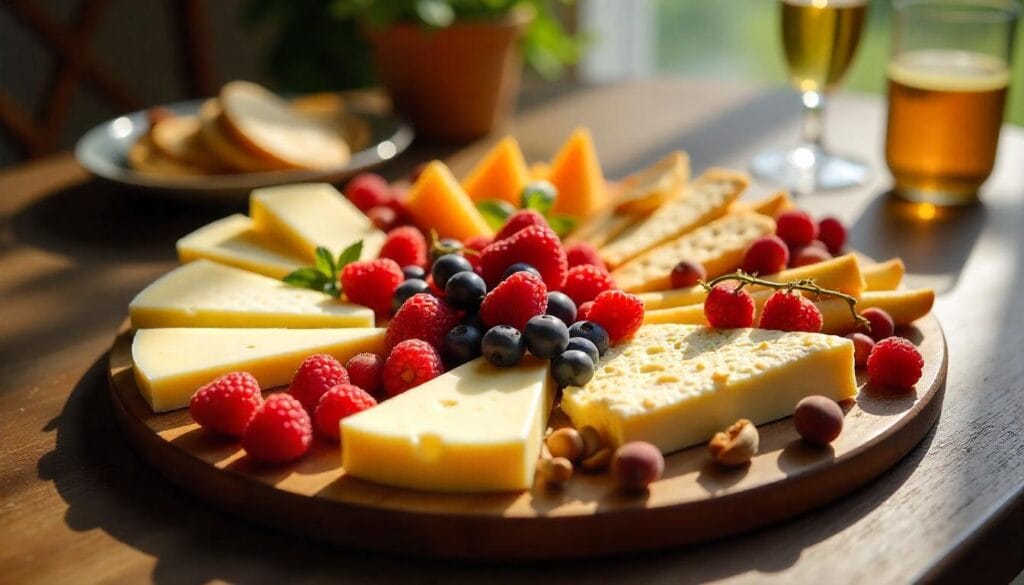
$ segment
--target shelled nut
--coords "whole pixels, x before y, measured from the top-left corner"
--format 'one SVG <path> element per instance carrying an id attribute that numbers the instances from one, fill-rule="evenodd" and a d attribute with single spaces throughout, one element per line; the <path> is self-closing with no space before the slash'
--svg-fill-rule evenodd
<path id="1" fill-rule="evenodd" d="M 717 433 L 708 444 L 710 455 L 719 463 L 729 466 L 741 466 L 747 464 L 758 451 L 759 441 L 759 436 L 756 426 L 747 419 L 740 419 L 725 431 Z"/>

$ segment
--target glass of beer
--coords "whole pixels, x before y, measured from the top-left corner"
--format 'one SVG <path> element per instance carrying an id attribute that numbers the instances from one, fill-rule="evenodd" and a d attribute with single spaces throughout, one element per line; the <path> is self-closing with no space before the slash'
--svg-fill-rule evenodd
<path id="1" fill-rule="evenodd" d="M 782 39 L 791 85 L 800 92 L 803 106 L 803 122 L 800 142 L 797 146 L 760 153 L 751 161 L 751 170 L 758 177 L 775 184 L 787 187 L 799 193 L 842 188 L 863 184 L 870 176 L 870 169 L 862 162 L 833 154 L 826 149 L 823 138 L 823 118 L 826 95 L 838 86 L 855 56 L 867 18 L 868 0 L 780 0 Z"/>
<path id="2" fill-rule="evenodd" d="M 894 3 L 892 54 L 887 70 L 889 102 L 886 142 L 886 162 L 895 180 L 895 192 L 904 199 L 939 205 L 960 205 L 976 202 L 978 190 L 993 169 L 1010 76 L 1010 63 L 1016 26 L 1021 7 L 1017 0 L 899 0 Z"/>

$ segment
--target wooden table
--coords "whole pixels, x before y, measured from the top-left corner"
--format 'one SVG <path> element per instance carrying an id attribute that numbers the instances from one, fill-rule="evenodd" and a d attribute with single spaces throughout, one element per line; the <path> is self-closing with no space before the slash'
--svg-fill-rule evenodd
<path id="1" fill-rule="evenodd" d="M 723 542 L 637 557 L 537 564 L 471 565 L 341 551 L 287 537 L 213 510 L 168 484 L 133 453 L 115 428 L 104 376 L 106 351 L 134 293 L 175 264 L 173 240 L 193 228 L 234 210 L 158 201 L 91 181 L 67 154 L 0 171 L 0 357 L 0 408 L 3 424 L 0 475 L 0 582 L 272 581 L 499 582 L 687 582 L 691 581 L 875 583 L 942 580 L 976 583 L 1011 579 L 1024 564 L 1024 296 L 1024 130 L 1004 128 L 997 171 L 984 190 L 982 206 L 947 212 L 896 205 L 883 195 L 889 182 L 881 156 L 885 105 L 879 98 L 840 95 L 828 115 L 831 143 L 872 163 L 878 178 L 866 188 L 809 197 L 800 203 L 815 212 L 837 214 L 853 227 L 853 245 L 879 258 L 898 254 L 906 260 L 913 284 L 933 285 L 940 294 L 935 310 L 946 330 L 951 358 L 945 403 L 937 428 L 891 472 L 835 505 L 772 528 Z M 690 151 L 696 171 L 711 165 L 743 166 L 756 150 L 796 140 L 799 110 L 793 94 L 749 86 L 663 80 L 567 91 L 527 100 L 511 127 L 531 160 L 547 158 L 576 124 L 591 126 L 608 176 L 619 177 L 680 146 Z M 385 171 L 394 178 L 419 160 L 445 150 L 419 147 Z M 450 157 L 460 171 L 486 146 L 481 143 Z"/>

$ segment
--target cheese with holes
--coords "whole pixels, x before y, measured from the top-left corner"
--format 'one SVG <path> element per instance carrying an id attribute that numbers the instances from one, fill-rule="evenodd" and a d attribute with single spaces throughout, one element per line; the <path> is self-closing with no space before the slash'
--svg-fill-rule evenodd
<path id="1" fill-rule="evenodd" d="M 857 395 L 853 343 L 845 338 L 820 334 L 744 329 L 720 330 L 684 325 L 643 326 L 630 342 L 613 347 L 601 359 L 593 379 L 586 386 L 564 388 L 561 406 L 577 428 L 587 424 L 596 427 L 614 446 L 635 440 L 649 441 L 666 453 L 704 442 L 742 417 L 759 424 L 790 416 L 799 400 L 808 395 L 822 395 L 840 402 Z"/>
<path id="2" fill-rule="evenodd" d="M 154 281 L 130 302 L 129 311 L 133 329 L 173 327 L 221 327 L 262 328 L 266 327 L 317 328 L 374 327 L 374 312 L 366 307 L 340 301 L 320 292 L 293 287 L 275 279 L 202 259 L 181 266 Z"/>
<path id="3" fill-rule="evenodd" d="M 326 247 L 335 257 L 343 250 L 359 240 L 363 241 L 362 259 L 375 258 L 383 243 L 385 235 L 374 227 L 369 219 L 328 183 L 284 185 L 254 190 L 250 196 L 250 215 L 254 221 L 255 229 L 282 243 L 312 264 L 317 246 Z"/>
<path id="4" fill-rule="evenodd" d="M 527 357 L 513 368 L 497 368 L 481 357 L 369 409 L 343 419 L 341 423 L 342 464 L 347 475 L 389 485 L 428 491 L 457 492 L 480 492 L 522 490 L 532 486 L 535 468 L 555 393 L 547 362 Z"/>
<path id="5" fill-rule="evenodd" d="M 633 226 L 624 234 L 601 250 L 602 257 L 611 266 L 617 266 L 725 214 L 729 204 L 737 198 L 747 186 L 749 180 L 743 174 L 721 169 L 709 169 L 684 189 L 684 193 L 661 206 L 645 220 Z"/>
<path id="6" fill-rule="evenodd" d="M 301 362 L 311 354 L 327 353 L 344 362 L 359 352 L 383 353 L 384 328 L 320 329 L 224 329 L 202 328 L 141 329 L 135 333 L 132 346 L 132 355 L 134 374 L 140 393 L 154 412 L 163 412 L 188 406 L 191 395 L 201 386 L 229 372 L 246 371 L 253 375 L 264 390 L 288 384 Z"/>
<path id="7" fill-rule="evenodd" d="M 289 273 L 307 264 L 307 261 L 266 236 L 257 232 L 251 219 L 241 214 L 235 214 L 206 225 L 178 240 L 176 247 L 180 261 L 185 263 L 204 258 L 274 278 L 279 280 Z"/>
<path id="8" fill-rule="evenodd" d="M 668 289 L 671 285 L 671 271 L 678 262 L 684 259 L 702 264 L 710 278 L 735 270 L 740 264 L 746 249 L 755 239 L 775 232 L 775 223 L 773 219 L 756 213 L 748 213 L 725 216 L 650 250 L 615 269 L 611 274 L 619 287 L 628 292 L 641 292 Z"/>

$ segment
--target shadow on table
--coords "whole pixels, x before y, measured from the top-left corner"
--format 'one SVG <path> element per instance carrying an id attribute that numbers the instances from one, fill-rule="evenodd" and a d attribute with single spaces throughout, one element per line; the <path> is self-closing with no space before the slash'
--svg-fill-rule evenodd
<path id="1" fill-rule="evenodd" d="M 811 513 L 771 527 L 715 543 L 668 551 L 580 561 L 493 563 L 438 561 L 339 549 L 287 536 L 217 511 L 177 489 L 138 458 L 118 432 L 107 387 L 105 355 L 95 362 L 74 388 L 61 414 L 48 423 L 44 431 L 57 433 L 55 449 L 40 460 L 37 471 L 42 479 L 51 481 L 68 506 L 64 520 L 72 530 L 86 532 L 99 529 L 127 545 L 157 559 L 151 579 L 159 583 L 204 583 L 215 579 L 233 582 L 285 582 L 299 578 L 304 581 L 335 581 L 340 578 L 388 583 L 421 580 L 450 583 L 475 583 L 485 578 L 499 583 L 552 581 L 591 582 L 707 581 L 750 572 L 780 572 L 798 562 L 804 549 L 847 528 L 886 500 L 910 476 L 930 447 L 932 433 L 890 472 L 870 484 L 872 489 L 856 491 L 819 514 Z M 686 574 L 671 573 L 680 563 L 686 563 Z"/>
<path id="2" fill-rule="evenodd" d="M 850 241 L 852 247 L 880 261 L 897 256 L 902 258 L 907 267 L 908 286 L 913 288 L 930 287 L 940 294 L 953 288 L 988 218 L 989 211 L 984 204 L 944 208 L 931 205 L 910 203 L 897 198 L 889 191 L 877 196 L 862 213 L 851 228 Z"/>

